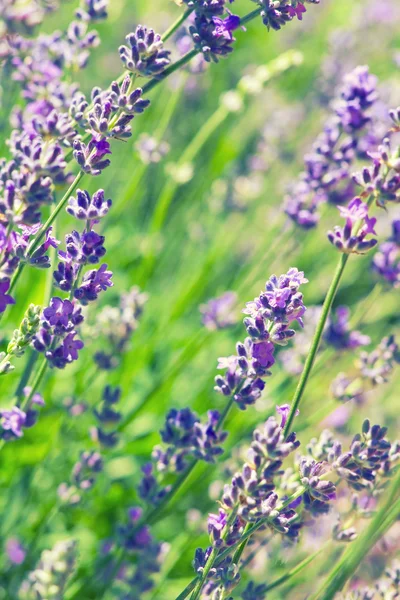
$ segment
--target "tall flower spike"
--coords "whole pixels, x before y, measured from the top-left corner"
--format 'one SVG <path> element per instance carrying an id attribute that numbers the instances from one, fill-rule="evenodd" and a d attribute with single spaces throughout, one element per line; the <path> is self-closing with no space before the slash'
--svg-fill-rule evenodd
<path id="1" fill-rule="evenodd" d="M 321 204 L 328 202 L 336 204 L 349 202 L 354 195 L 354 184 L 352 180 L 352 166 L 360 153 L 365 154 L 366 149 L 376 149 L 370 140 L 374 125 L 371 115 L 371 109 L 377 100 L 376 85 L 377 79 L 369 73 L 368 67 L 359 66 L 345 76 L 339 93 L 332 103 L 333 115 L 327 121 L 322 132 L 315 141 L 311 151 L 305 157 L 304 164 L 305 168 L 297 180 L 290 188 L 285 201 L 284 210 L 294 223 L 304 229 L 310 229 L 316 226 L 319 220 L 318 210 Z"/>
<path id="2" fill-rule="evenodd" d="M 227 396 L 233 395 L 239 407 L 244 410 L 247 406 L 256 402 L 265 386 L 263 378 L 271 374 L 269 369 L 273 366 L 275 360 L 274 355 L 275 345 L 286 345 L 289 339 L 295 335 L 295 330 L 289 326 L 296 320 L 303 327 L 302 317 L 306 310 L 303 301 L 303 297 L 299 290 L 300 286 L 308 281 L 300 271 L 292 267 L 287 273 L 278 277 L 273 275 L 266 284 L 265 289 L 254 301 L 248 303 L 243 312 L 248 315 L 243 321 L 249 336 L 244 343 L 238 342 L 237 347 L 237 355 L 226 358 L 220 358 L 218 368 L 227 370 L 225 375 L 215 377 L 215 390 Z"/>
<path id="3" fill-rule="evenodd" d="M 164 446 L 155 446 L 152 455 L 152 464 L 145 465 L 142 470 L 144 475 L 139 486 L 139 495 L 148 503 L 157 504 L 168 491 L 168 487 L 162 487 L 158 482 L 157 474 L 179 473 L 185 470 L 190 460 L 195 459 L 210 463 L 214 463 L 217 457 L 223 452 L 221 445 L 227 437 L 227 432 L 217 431 L 220 415 L 218 411 L 208 411 L 206 423 L 202 423 L 196 413 L 187 408 L 182 410 L 171 409 L 167 415 L 164 427 L 160 432 Z"/>

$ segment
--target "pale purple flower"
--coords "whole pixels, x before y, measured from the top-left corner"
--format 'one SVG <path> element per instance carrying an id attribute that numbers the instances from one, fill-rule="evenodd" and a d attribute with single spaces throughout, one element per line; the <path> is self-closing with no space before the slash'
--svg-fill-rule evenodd
<path id="1" fill-rule="evenodd" d="M 10 561 L 15 565 L 19 565 L 23 563 L 25 559 L 26 555 L 26 551 L 25 550 L 18 539 L 19 538 L 9 538 L 6 542 L 6 552 Z"/>
<path id="2" fill-rule="evenodd" d="M 31 403 L 40 406 L 44 406 L 45 402 L 43 397 L 40 393 L 36 392 L 35 392 L 32 397 L 31 399 Z M 25 386 L 23 390 L 23 393 L 26 398 L 28 398 L 32 390 L 33 389 L 29 386 Z"/>
<path id="3" fill-rule="evenodd" d="M 7 439 L 10 433 L 17 438 L 21 438 L 23 435 L 23 428 L 25 424 L 27 415 L 19 408 L 16 406 L 9 410 L 0 410 L 0 425 L 3 430 L 3 439 L 5 435 Z"/>

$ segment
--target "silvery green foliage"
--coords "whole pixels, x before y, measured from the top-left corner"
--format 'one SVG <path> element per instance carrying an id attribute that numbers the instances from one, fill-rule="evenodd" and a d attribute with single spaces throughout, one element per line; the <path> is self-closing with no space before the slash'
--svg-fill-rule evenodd
<path id="1" fill-rule="evenodd" d="M 40 318 L 41 307 L 31 304 L 28 308 L 22 321 L 18 329 L 15 329 L 12 338 L 7 347 L 7 353 L 0 353 L 0 375 L 9 373 L 14 370 L 14 368 L 9 359 L 13 356 L 17 358 L 22 357 L 38 330 Z"/>
<path id="2" fill-rule="evenodd" d="M 77 557 L 77 546 L 76 541 L 66 540 L 64 541 L 58 541 L 51 550 L 46 550 L 42 552 L 40 561 L 35 570 L 30 573 L 27 580 L 22 584 L 20 592 L 20 598 L 24 600 L 63 600 L 67 584 L 74 571 Z"/>

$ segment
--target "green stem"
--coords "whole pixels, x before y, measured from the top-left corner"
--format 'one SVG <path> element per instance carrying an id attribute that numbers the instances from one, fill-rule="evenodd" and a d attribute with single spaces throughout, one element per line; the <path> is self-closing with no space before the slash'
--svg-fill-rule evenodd
<path id="1" fill-rule="evenodd" d="M 142 89 L 144 94 L 150 91 L 172 74 L 191 61 L 199 52 L 199 51 L 193 48 L 182 57 L 174 63 L 173 63 L 168 67 L 156 78 L 151 80 L 144 85 Z"/>
<path id="2" fill-rule="evenodd" d="M 188 9 L 180 15 L 176 21 L 167 29 L 161 37 L 163 42 L 167 41 L 179 28 L 190 15 L 193 11 L 195 9 L 189 8 L 191 9 Z"/>
<path id="3" fill-rule="evenodd" d="M 308 382 L 320 343 L 325 326 L 335 297 L 349 256 L 348 254 L 341 253 L 333 278 L 325 299 L 320 317 L 305 364 L 292 401 L 289 415 L 283 431 L 286 437 L 289 433 L 296 413 Z"/>
<path id="4" fill-rule="evenodd" d="M 244 25 L 260 15 L 262 8 L 259 8 L 249 13 L 241 19 L 241 25 Z"/>

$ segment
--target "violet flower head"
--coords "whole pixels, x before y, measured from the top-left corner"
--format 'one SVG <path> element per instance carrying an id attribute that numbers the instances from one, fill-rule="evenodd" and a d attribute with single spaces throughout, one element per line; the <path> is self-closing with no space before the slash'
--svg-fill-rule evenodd
<path id="1" fill-rule="evenodd" d="M 195 13 L 203 16 L 207 18 L 211 18 L 215 16 L 221 15 L 224 13 L 226 0 L 183 0 L 184 4 L 186 4 L 189 8 L 194 9 Z M 232 2 L 232 0 L 229 1 Z"/>
<path id="2" fill-rule="evenodd" d="M 197 14 L 194 21 L 194 24 L 189 27 L 189 31 L 194 43 L 195 49 L 203 54 L 204 58 L 207 62 L 213 62 L 217 63 L 221 57 L 225 57 L 233 51 L 232 44 L 236 39 L 232 36 L 232 31 L 236 28 L 240 26 L 240 19 L 231 14 L 226 20 L 215 17 L 209 19 L 201 14 Z"/>
<path id="3" fill-rule="evenodd" d="M 138 25 L 135 31 L 125 36 L 129 46 L 122 45 L 119 49 L 120 57 L 126 69 L 132 73 L 140 76 L 151 77 L 159 76 L 170 63 L 170 52 L 165 49 L 160 35 L 155 33 L 153 29 Z"/>
<path id="4" fill-rule="evenodd" d="M 78 359 L 78 351 L 82 349 L 84 345 L 82 341 L 74 338 L 77 334 L 75 328 L 83 321 L 83 317 L 81 313 L 81 309 L 76 307 L 71 301 L 55 297 L 50 300 L 49 306 L 44 309 L 39 329 L 32 341 L 32 345 L 36 351 L 43 353 L 52 367 L 63 368 L 69 363 Z"/>
<path id="5" fill-rule="evenodd" d="M 101 172 L 110 165 L 110 160 L 105 156 L 111 153 L 109 142 L 105 139 L 92 137 L 92 138 L 88 145 L 80 140 L 75 140 L 73 146 L 73 156 L 80 167 L 84 172 L 95 176 L 100 175 Z"/>
<path id="6" fill-rule="evenodd" d="M 208 463 L 214 463 L 216 459 L 223 451 L 221 445 L 226 439 L 227 433 L 219 430 L 220 415 L 218 411 L 208 410 L 206 422 L 202 423 L 196 413 L 187 408 L 179 410 L 171 409 L 167 415 L 164 426 L 160 433 L 164 446 L 154 446 L 152 454 L 152 463 L 147 464 L 142 467 L 143 477 L 138 488 L 141 498 L 151 504 L 156 505 L 168 493 L 169 486 L 164 486 L 158 474 L 178 473 L 185 470 L 191 460 L 195 459 L 204 461 Z"/>
<path id="7" fill-rule="evenodd" d="M 372 263 L 372 269 L 390 285 L 396 288 L 400 286 L 400 220 L 395 220 L 392 224 L 392 236 L 386 241 L 379 246 L 378 250 L 374 256 Z"/>
<path id="8" fill-rule="evenodd" d="M 20 565 L 24 562 L 26 555 L 26 551 L 20 542 L 17 538 L 8 538 L 5 545 L 7 555 L 11 563 L 16 565 Z"/>
<path id="9" fill-rule="evenodd" d="M 280 425 L 281 429 L 284 429 L 289 415 L 290 413 L 290 405 L 288 404 L 284 404 L 280 406 L 276 406 L 276 410 L 277 412 L 281 417 L 281 421 Z M 298 408 L 295 413 L 295 416 L 299 416 L 300 412 Z"/>
<path id="10" fill-rule="evenodd" d="M 232 326 L 236 321 L 233 309 L 237 300 L 237 296 L 235 292 L 227 292 L 216 298 L 210 300 L 205 304 L 200 306 L 200 311 L 202 315 L 202 321 L 205 327 L 210 330 L 222 329 Z"/>
<path id="11" fill-rule="evenodd" d="M 0 410 L 0 434 L 3 440 L 14 440 L 23 437 L 23 429 L 26 423 L 27 415 L 26 413 L 16 406 L 9 410 Z"/>
<path id="12" fill-rule="evenodd" d="M 218 368 L 226 369 L 225 375 L 215 377 L 215 390 L 227 396 L 233 395 L 235 400 L 241 409 L 245 409 L 249 404 L 254 404 L 260 396 L 265 385 L 263 378 L 271 374 L 269 370 L 275 362 L 274 353 L 276 345 L 286 345 L 289 339 L 295 335 L 295 330 L 290 327 L 292 322 L 296 321 L 303 327 L 302 317 L 306 310 L 303 301 L 303 297 L 299 290 L 300 286 L 308 281 L 300 271 L 292 267 L 287 273 L 278 277 L 273 275 L 266 284 L 265 289 L 254 301 L 247 303 L 246 308 L 242 311 L 249 316 L 244 319 L 244 324 L 249 336 L 244 343 L 239 342 L 236 347 L 237 355 L 226 358 L 220 358 Z"/>
<path id="13" fill-rule="evenodd" d="M 347 306 L 339 306 L 330 316 L 329 322 L 324 334 L 324 338 L 327 344 L 339 350 L 352 349 L 367 345 L 371 342 L 369 336 L 364 335 L 357 331 L 351 331 L 349 320 L 350 312 Z"/>
<path id="14" fill-rule="evenodd" d="M 362 144 L 374 126 L 370 111 L 377 101 L 376 88 L 376 78 L 370 74 L 367 67 L 358 67 L 345 76 L 337 97 L 332 104 L 333 114 L 326 122 L 323 130 L 314 143 L 311 151 L 304 157 L 305 168 L 295 183 L 290 188 L 284 204 L 285 211 L 295 224 L 304 229 L 310 229 L 316 226 L 319 220 L 318 210 L 321 204 L 328 202 L 336 204 L 349 202 L 355 194 L 351 168 L 361 151 Z"/>
<path id="15" fill-rule="evenodd" d="M 365 239 L 369 235 L 376 235 L 374 228 L 377 219 L 368 217 L 368 205 L 357 197 L 352 200 L 347 207 L 338 207 L 342 217 L 346 219 L 344 227 L 336 226 L 333 231 L 329 231 L 327 235 L 330 242 L 340 251 L 348 254 L 352 253 L 363 254 L 375 246 L 377 242 L 376 238 Z"/>
<path id="16" fill-rule="evenodd" d="M 97 221 L 104 217 L 108 212 L 111 206 L 112 202 L 110 199 L 105 199 L 104 190 L 100 189 L 91 196 L 90 196 L 89 192 L 78 189 L 76 193 L 76 197 L 71 197 L 68 202 L 68 205 L 66 209 L 69 214 L 80 220 L 93 221 Z"/>
<path id="17" fill-rule="evenodd" d="M 277 0 L 253 0 L 261 9 L 261 16 L 264 24 L 270 29 L 279 30 L 287 23 L 296 18 L 301 21 L 306 10 L 305 3 L 318 4 L 320 0 Z"/>
<path id="18" fill-rule="evenodd" d="M 97 22 L 106 19 L 108 15 L 107 11 L 108 7 L 108 0 L 81 0 L 79 8 L 75 12 L 76 17 L 81 20 L 86 21 L 90 21 Z"/>
<path id="19" fill-rule="evenodd" d="M 50 301 L 49 307 L 45 308 L 43 312 L 43 315 L 45 319 L 51 326 L 55 326 L 59 325 L 64 327 L 68 326 L 69 319 L 73 312 L 74 308 L 72 303 L 68 300 L 63 300 L 58 297 L 53 297 Z"/>

